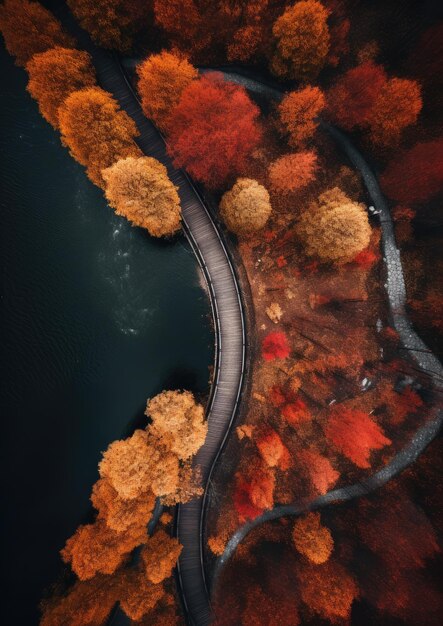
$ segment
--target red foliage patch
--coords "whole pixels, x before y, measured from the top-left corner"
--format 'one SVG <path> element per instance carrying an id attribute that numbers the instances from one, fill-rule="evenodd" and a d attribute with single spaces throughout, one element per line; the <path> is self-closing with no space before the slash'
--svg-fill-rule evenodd
<path id="1" fill-rule="evenodd" d="M 298 398 L 292 402 L 285 405 L 281 410 L 282 414 L 287 421 L 289 423 L 294 426 L 304 422 L 310 421 L 312 418 L 312 416 L 304 401 Z"/>
<path id="2" fill-rule="evenodd" d="M 363 268 L 370 268 L 378 259 L 378 255 L 374 251 L 369 249 L 366 249 L 362 251 L 354 258 L 354 262 L 358 265 Z"/>
<path id="3" fill-rule="evenodd" d="M 286 399 L 284 394 L 282 390 L 278 385 L 275 385 L 270 389 L 269 394 L 269 399 L 271 404 L 276 407 L 280 407 L 281 406 L 285 403 Z"/>
<path id="4" fill-rule="evenodd" d="M 288 357 L 290 353 L 290 347 L 286 335 L 282 332 L 275 331 L 268 334 L 264 339 L 262 343 L 262 356 L 265 361 L 271 361 L 278 358 L 284 359 Z"/>
<path id="5" fill-rule="evenodd" d="M 275 477 L 272 470 L 262 467 L 254 467 L 250 469 L 251 477 L 247 477 L 240 474 L 236 474 L 236 487 L 234 493 L 234 505 L 237 511 L 240 523 L 249 519 L 253 519 L 259 515 L 266 509 L 272 508 L 273 504 L 273 495 L 275 484 Z"/>

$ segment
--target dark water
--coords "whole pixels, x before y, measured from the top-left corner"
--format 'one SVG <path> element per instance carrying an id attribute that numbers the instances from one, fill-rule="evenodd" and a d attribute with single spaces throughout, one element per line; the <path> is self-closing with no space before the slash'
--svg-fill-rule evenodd
<path id="1" fill-rule="evenodd" d="M 71 159 L 51 127 L 40 117 L 36 105 L 25 91 L 26 73 L 15 66 L 1 48 L 2 88 L 0 103 L 1 142 L 2 292 L 3 335 L 2 344 L 2 509 L 2 623 L 21 625 L 38 623 L 37 606 L 43 591 L 60 573 L 59 550 L 80 522 L 87 520 L 90 513 L 89 492 L 96 478 L 100 451 L 144 421 L 142 415 L 146 398 L 166 387 L 187 387 L 200 394 L 208 391 L 208 368 L 212 358 L 212 334 L 209 323 L 209 303 L 201 287 L 196 261 L 183 237 L 169 244 L 154 241 L 113 214 L 107 206 L 99 190 L 88 181 L 82 168 Z"/>

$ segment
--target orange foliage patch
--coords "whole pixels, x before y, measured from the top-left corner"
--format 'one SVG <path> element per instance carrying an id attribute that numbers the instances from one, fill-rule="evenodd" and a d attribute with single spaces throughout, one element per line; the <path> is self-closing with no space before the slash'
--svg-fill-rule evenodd
<path id="1" fill-rule="evenodd" d="M 268 432 L 256 440 L 256 445 L 263 460 L 268 467 L 278 467 L 284 471 L 288 469 L 290 465 L 290 457 L 289 452 L 276 431 L 271 428 Z"/>
<path id="2" fill-rule="evenodd" d="M 299 583 L 301 598 L 310 610 L 322 618 L 334 621 L 349 618 L 352 604 L 354 600 L 358 595 L 358 588 L 356 582 L 340 564 L 329 561 L 321 565 L 303 565 L 297 571 L 297 578 Z"/>
<path id="3" fill-rule="evenodd" d="M 294 525 L 292 536 L 294 544 L 298 552 L 308 558 L 312 563 L 319 564 L 325 563 L 329 558 L 333 549 L 334 543 L 329 529 L 321 525 L 320 513 L 308 513 L 306 516 L 298 518 Z"/>
<path id="4" fill-rule="evenodd" d="M 318 117 L 325 105 L 325 98 L 322 91 L 317 87 L 308 87 L 291 92 L 284 97 L 279 107 L 279 115 L 283 127 L 289 135 L 289 145 L 296 147 L 303 144 L 312 137 L 318 126 Z"/>

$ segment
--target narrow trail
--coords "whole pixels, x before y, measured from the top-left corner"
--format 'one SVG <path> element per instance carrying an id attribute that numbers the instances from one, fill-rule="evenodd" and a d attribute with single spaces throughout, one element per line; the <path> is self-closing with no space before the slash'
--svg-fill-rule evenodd
<path id="1" fill-rule="evenodd" d="M 435 392 L 436 402 L 426 423 L 417 430 L 408 444 L 394 456 L 387 465 L 366 479 L 352 485 L 333 490 L 308 503 L 291 505 L 277 506 L 243 525 L 236 531 L 227 544 L 224 552 L 216 561 L 210 588 L 214 589 L 225 565 L 233 555 L 241 542 L 253 529 L 266 522 L 290 515 L 295 516 L 335 503 L 345 502 L 368 494 L 382 486 L 414 462 L 437 435 L 443 425 L 443 410 L 441 406 L 441 394 L 443 390 L 443 366 L 416 333 L 409 319 L 406 308 L 406 290 L 400 252 L 396 244 L 393 222 L 388 204 L 382 193 L 376 177 L 362 155 L 344 133 L 332 125 L 322 121 L 321 126 L 335 141 L 362 177 L 368 194 L 376 210 L 381 230 L 381 244 L 386 274 L 385 290 L 387 294 L 392 327 L 397 331 L 402 346 L 419 370 L 429 376 Z M 248 90 L 278 101 L 282 99 L 284 93 L 248 76 L 231 70 L 223 72 L 225 79 L 242 85 Z"/>
<path id="2" fill-rule="evenodd" d="M 207 408 L 208 432 L 205 443 L 195 457 L 194 464 L 201 468 L 204 495 L 178 507 L 175 526 L 177 536 L 183 547 L 177 566 L 178 589 L 189 625 L 205 626 L 212 621 L 212 616 L 203 563 L 203 532 L 205 507 L 212 473 L 227 438 L 236 413 L 245 376 L 246 350 L 245 316 L 240 286 L 225 241 L 198 192 L 187 175 L 181 170 L 174 167 L 167 153 L 165 142 L 161 134 L 144 115 L 136 94 L 118 56 L 98 48 L 92 42 L 86 32 L 81 29 L 65 5 L 56 12 L 64 27 L 75 36 L 81 48 L 90 53 L 96 72 L 98 85 L 113 95 L 123 109 L 136 123 L 139 133 L 136 142 L 145 155 L 156 158 L 167 168 L 169 177 L 177 187 L 181 202 L 183 230 L 196 256 L 206 281 L 212 310 L 215 334 L 214 376 Z"/>

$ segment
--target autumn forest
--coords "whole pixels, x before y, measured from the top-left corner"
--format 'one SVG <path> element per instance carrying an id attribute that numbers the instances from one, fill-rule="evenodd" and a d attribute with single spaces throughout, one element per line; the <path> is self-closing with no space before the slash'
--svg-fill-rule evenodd
<path id="1" fill-rule="evenodd" d="M 90 515 L 60 547 L 60 577 L 40 592 L 39 623 L 43 626 L 99 626 L 103 624 L 257 626 L 436 626 L 441 623 L 442 468 L 440 428 L 443 417 L 442 319 L 443 67 L 443 15 L 438 2 L 339 0 L 74 0 L 61 1 L 5 0 L 0 4 L 0 31 L 19 72 L 26 73 L 27 91 L 61 149 L 66 150 L 115 215 L 157 241 L 163 250 L 186 238 L 194 254 L 212 313 L 210 323 L 215 345 L 206 393 L 161 382 L 162 391 L 146 399 L 145 411 L 127 437 L 106 442 L 90 491 Z"/>

